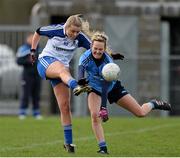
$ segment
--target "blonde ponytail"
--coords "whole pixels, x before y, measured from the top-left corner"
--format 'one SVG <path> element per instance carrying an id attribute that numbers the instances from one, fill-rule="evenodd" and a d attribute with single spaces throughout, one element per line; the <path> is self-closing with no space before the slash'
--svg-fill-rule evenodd
<path id="1" fill-rule="evenodd" d="M 93 41 L 94 40 L 101 40 L 102 38 L 107 39 L 103 41 L 103 40 L 101 41 L 105 43 L 106 52 L 110 55 L 112 54 L 112 50 L 107 46 L 108 36 L 103 32 L 95 31 L 91 31 L 90 29 L 90 25 L 88 21 L 84 19 L 83 20 L 83 15 L 81 14 L 77 14 L 75 15 L 71 15 L 67 20 L 65 24 L 66 25 L 64 26 L 68 28 L 69 26 L 74 25 L 78 27 L 81 27 L 81 30 L 86 36 Z"/>

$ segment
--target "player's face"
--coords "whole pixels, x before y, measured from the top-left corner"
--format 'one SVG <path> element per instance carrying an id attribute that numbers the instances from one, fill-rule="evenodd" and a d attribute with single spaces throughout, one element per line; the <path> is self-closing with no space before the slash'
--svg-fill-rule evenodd
<path id="1" fill-rule="evenodd" d="M 92 44 L 91 48 L 93 57 L 96 59 L 101 59 L 105 50 L 105 46 L 104 42 L 96 41 L 95 40 Z"/>
<path id="2" fill-rule="evenodd" d="M 81 29 L 81 27 L 73 26 L 75 25 L 71 25 L 67 28 L 66 29 L 66 34 L 69 38 L 74 40 L 78 35 L 80 33 Z"/>

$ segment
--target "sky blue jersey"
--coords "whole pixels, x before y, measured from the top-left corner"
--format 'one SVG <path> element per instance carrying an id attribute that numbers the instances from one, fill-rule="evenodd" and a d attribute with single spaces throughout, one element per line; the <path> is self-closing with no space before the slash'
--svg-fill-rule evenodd
<path id="1" fill-rule="evenodd" d="M 76 48 L 81 47 L 83 47 L 89 50 L 91 41 L 89 39 L 84 33 L 80 32 L 76 38 L 77 39 L 73 40 L 67 37 L 67 36 L 65 33 L 65 29 L 64 25 L 58 24 L 56 25 L 52 25 L 40 27 L 36 32 L 40 35 L 42 36 L 46 36 L 49 38 L 45 47 L 42 52 L 39 56 L 39 58 L 46 56 L 54 57 L 67 67 L 69 67 L 69 63 L 73 57 L 75 52 Z"/>
<path id="2" fill-rule="evenodd" d="M 113 63 L 113 61 L 111 57 L 105 52 L 103 56 L 103 59 L 100 65 L 98 67 L 96 64 L 93 58 L 92 53 L 90 48 L 89 50 L 85 51 L 85 53 L 81 55 L 80 59 L 79 60 L 79 67 L 80 65 L 84 68 L 83 69 L 87 74 L 87 78 L 89 82 L 89 85 L 94 89 L 101 93 L 102 93 L 102 86 L 104 79 L 102 76 L 102 68 L 103 68 L 105 64 L 109 63 Z M 115 81 L 112 81 L 108 89 L 108 92 L 112 89 L 115 83 Z"/>

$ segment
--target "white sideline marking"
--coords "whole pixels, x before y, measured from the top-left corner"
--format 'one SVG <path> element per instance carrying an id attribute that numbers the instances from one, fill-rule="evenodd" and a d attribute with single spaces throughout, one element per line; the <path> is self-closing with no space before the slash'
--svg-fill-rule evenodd
<path id="1" fill-rule="evenodd" d="M 180 124 L 165 124 L 167 125 L 155 126 L 150 128 L 146 128 L 140 129 L 129 131 L 116 132 L 110 133 L 105 133 L 105 135 L 106 137 L 120 135 L 126 134 L 141 133 L 149 131 L 159 130 L 158 129 L 169 127 L 172 127 L 180 125 Z M 0 151 L 1 152 L 16 150 L 18 151 L 19 150 L 31 149 L 33 148 L 49 145 L 53 145 L 57 144 L 62 143 L 65 141 L 63 140 L 59 140 L 55 141 L 49 142 L 38 144 L 33 144 L 21 147 L 9 147 L 1 148 Z M 86 136 L 88 137 L 83 137 L 76 139 L 74 139 L 75 142 L 79 141 L 83 141 L 95 139 L 95 136 Z"/>

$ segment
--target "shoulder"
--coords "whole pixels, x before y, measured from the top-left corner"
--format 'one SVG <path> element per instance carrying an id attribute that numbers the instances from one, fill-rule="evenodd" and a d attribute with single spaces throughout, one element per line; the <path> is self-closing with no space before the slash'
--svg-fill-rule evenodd
<path id="1" fill-rule="evenodd" d="M 89 49 L 85 51 L 81 56 L 82 58 L 86 58 L 90 56 L 91 54 L 91 50 Z"/>
<path id="2" fill-rule="evenodd" d="M 57 36 L 64 37 L 65 36 L 64 31 L 64 25 L 58 24 L 54 25 L 44 26 L 41 27 L 36 31 L 38 34 L 47 36 L 52 37 L 56 35 Z"/>
<path id="3" fill-rule="evenodd" d="M 80 32 L 77 38 L 79 40 L 86 40 L 91 43 L 91 41 L 87 35 L 82 32 Z"/>
<path id="4" fill-rule="evenodd" d="M 91 50 L 89 49 L 90 50 L 86 50 L 80 57 L 80 62 L 83 63 L 88 63 L 91 59 Z"/>

